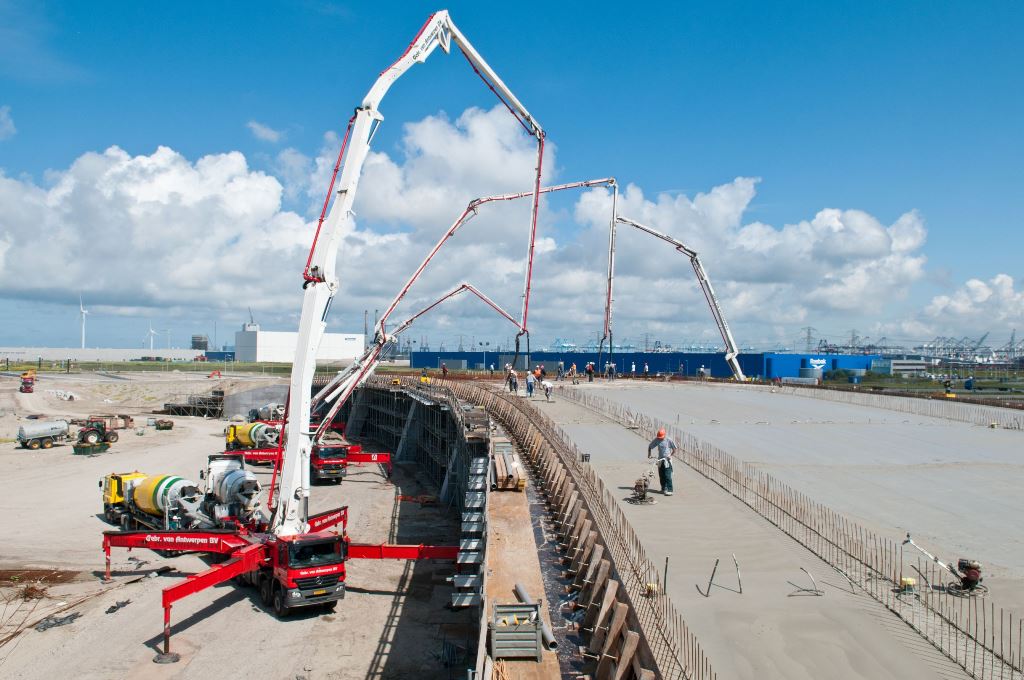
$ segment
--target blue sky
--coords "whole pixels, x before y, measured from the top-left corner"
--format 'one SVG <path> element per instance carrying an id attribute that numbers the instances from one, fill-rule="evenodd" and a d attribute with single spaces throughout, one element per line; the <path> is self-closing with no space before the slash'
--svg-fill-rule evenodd
<path id="1" fill-rule="evenodd" d="M 1017 282 L 1001 306 L 1019 304 L 1024 140 L 1024 50 L 1021 46 L 1024 12 L 1020 3 L 790 3 L 711 2 L 703 3 L 567 3 L 532 11 L 522 5 L 448 4 L 453 19 L 546 128 L 557 149 L 557 180 L 613 175 L 640 188 L 651 202 L 659 194 L 694 196 L 742 177 L 761 178 L 740 222 L 782 226 L 812 219 L 823 208 L 865 211 L 886 227 L 913 209 L 927 227 L 927 242 L 917 250 L 927 261 L 897 301 L 865 298 L 861 310 L 814 309 L 779 326 L 751 316 L 747 336 L 767 342 L 812 324 L 829 337 L 874 324 L 891 337 L 992 333 L 1005 336 L 1024 312 L 1011 310 L 989 328 L 981 305 L 996 299 L 964 287 L 974 278 L 995 290 L 992 278 L 1005 273 Z M 338 131 L 379 72 L 397 56 L 435 5 L 420 3 L 62 3 L 0 2 L 0 101 L 16 131 L 6 134 L 0 119 L 0 168 L 6 177 L 44 187 L 83 155 L 116 145 L 130 156 L 149 156 L 162 144 L 194 163 L 205 155 L 241 152 L 252 170 L 280 177 L 279 153 L 285 147 L 316 158 L 327 131 Z M 437 53 L 396 84 L 382 106 L 386 122 L 373 147 L 398 159 L 408 142 L 402 124 L 445 112 L 453 121 L 468 108 L 494 104 L 461 59 Z M 184 305 L 171 311 L 123 298 L 92 322 L 96 344 L 137 344 L 151 320 L 180 329 L 175 345 L 215 317 L 227 328 L 242 317 L 228 306 Z M 38 304 L 40 298 L 78 297 L 70 285 L 52 291 L 5 293 L 0 344 L 74 344 L 77 334 L 74 305 Z M 551 233 L 560 243 L 574 239 L 573 198 L 552 204 L 564 208 Z M 960 292 L 976 305 L 949 305 L 912 327 L 898 324 L 944 296 L 955 302 Z M 281 207 L 309 218 L 306 198 L 285 196 Z M 281 133 L 274 144 L 253 135 L 250 120 Z M 541 338 L 572 332 L 554 325 L 536 331 Z M 109 292 L 100 287 L 89 294 L 100 306 Z M 473 331 L 490 334 L 490 321 Z M 620 336 L 643 332 L 626 326 Z"/>

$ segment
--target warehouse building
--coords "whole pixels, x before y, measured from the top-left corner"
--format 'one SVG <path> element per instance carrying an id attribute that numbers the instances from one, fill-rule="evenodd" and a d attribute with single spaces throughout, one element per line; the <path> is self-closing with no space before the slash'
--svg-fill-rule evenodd
<path id="1" fill-rule="evenodd" d="M 276 332 L 259 330 L 259 324 L 245 324 L 243 329 L 235 333 L 234 361 L 242 362 L 292 363 L 295 357 L 298 334 L 294 332 Z M 319 362 L 349 362 L 360 356 L 364 350 L 364 334 L 325 333 L 316 357 Z"/>
<path id="2" fill-rule="evenodd" d="M 580 371 L 590 361 L 602 371 L 604 363 L 613 360 L 619 373 L 630 373 L 634 362 L 640 374 L 646 362 L 651 374 L 673 374 L 696 377 L 703 371 L 705 375 L 718 378 L 731 377 L 732 373 L 722 353 L 672 352 L 630 352 L 616 353 L 610 358 L 607 352 L 599 356 L 597 352 L 530 352 L 529 363 L 555 367 L 560 361 L 567 370 L 574 362 Z M 812 377 L 820 378 L 828 370 L 842 369 L 861 373 L 871 368 L 872 361 L 880 359 L 878 355 L 761 353 L 739 354 L 738 359 L 743 371 L 748 377 L 766 379 Z M 450 369 L 487 369 L 493 364 L 497 370 L 513 361 L 513 354 L 505 352 L 412 352 L 411 357 L 412 368 L 439 368 L 442 361 Z M 521 354 L 518 359 L 519 369 L 526 365 L 525 354 Z"/>

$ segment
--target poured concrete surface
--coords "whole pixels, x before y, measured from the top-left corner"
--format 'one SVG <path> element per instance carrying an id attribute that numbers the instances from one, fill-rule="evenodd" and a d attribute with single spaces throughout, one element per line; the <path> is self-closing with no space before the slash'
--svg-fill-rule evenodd
<path id="1" fill-rule="evenodd" d="M 560 399 L 552 403 L 535 402 L 540 409 L 558 421 L 583 452 L 592 453 L 591 464 L 615 494 L 651 559 L 660 567 L 669 556 L 668 593 L 708 655 L 719 678 L 855 679 L 961 678 L 965 675 L 921 637 L 864 593 L 852 593 L 845 578 L 730 495 L 682 465 L 675 466 L 675 495 L 669 498 L 656 493 L 657 504 L 638 507 L 625 502 L 634 480 L 650 468 L 645 456 L 647 442 L 638 435 L 579 406 Z M 809 588 L 811 583 L 799 567 L 812 571 L 826 595 L 819 597 L 800 594 L 792 583 Z M 722 560 L 709 598 L 697 591 L 706 587 L 716 557 Z M 743 591 L 740 595 L 731 555 L 735 554 L 741 566 Z"/>
<path id="2" fill-rule="evenodd" d="M 1024 534 L 1017 525 L 1024 514 L 1024 432 L 993 429 L 941 419 L 720 384 L 619 382 L 582 386 L 593 394 L 627 405 L 634 410 L 680 426 L 686 432 L 764 470 L 803 493 L 897 542 L 909 531 L 917 542 L 947 561 L 967 556 L 981 561 L 986 569 L 986 580 L 995 604 L 1024 614 Z"/>

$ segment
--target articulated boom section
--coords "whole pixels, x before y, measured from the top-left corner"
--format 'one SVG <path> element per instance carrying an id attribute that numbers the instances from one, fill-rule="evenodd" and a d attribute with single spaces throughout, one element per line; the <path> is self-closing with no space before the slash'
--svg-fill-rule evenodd
<path id="1" fill-rule="evenodd" d="M 673 245 L 677 251 L 687 256 L 690 261 L 707 302 L 726 346 L 725 358 L 736 380 L 743 381 L 745 377 L 737 359 L 739 351 L 713 288 L 696 252 L 674 238 L 628 218 L 617 216 L 615 222 L 630 226 L 642 231 Z M 608 277 L 608 312 L 606 312 L 606 326 L 609 322 L 610 316 L 611 286 L 612 276 Z M 609 271 L 611 271 L 613 256 L 609 256 Z M 614 248 L 614 235 L 610 239 L 611 247 Z"/>
<path id="2" fill-rule="evenodd" d="M 311 388 L 315 371 L 316 355 L 325 331 L 327 314 L 339 284 L 335 274 L 335 263 L 344 225 L 353 219 L 352 208 L 362 169 L 374 134 L 383 117 L 378 111 L 379 104 L 393 83 L 415 63 L 421 63 L 439 46 L 447 52 L 452 41 L 463 52 L 473 69 L 538 143 L 538 159 L 531 220 L 530 254 L 525 291 L 523 321 L 525 325 L 540 188 L 541 161 L 543 154 L 544 132 L 531 115 L 452 22 L 445 10 L 431 16 L 403 54 L 379 76 L 349 124 L 303 275 L 305 290 L 289 399 L 289 411 L 279 501 L 272 523 L 274 533 L 282 536 L 304 533 L 307 529 L 311 440 L 310 422 Z M 343 393 L 349 393 L 367 375 L 380 357 L 384 341 L 375 342 L 372 352 L 341 382 Z M 328 215 L 332 192 L 336 195 Z"/>

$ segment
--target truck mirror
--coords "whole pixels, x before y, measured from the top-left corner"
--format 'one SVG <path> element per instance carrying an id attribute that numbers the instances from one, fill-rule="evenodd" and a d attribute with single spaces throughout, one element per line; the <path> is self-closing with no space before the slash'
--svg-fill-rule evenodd
<path id="1" fill-rule="evenodd" d="M 98 487 L 101 488 L 102 488 L 103 484 L 103 482 L 101 479 L 98 483 Z"/>
<path id="2" fill-rule="evenodd" d="M 202 480 L 205 478 L 205 472 L 202 470 L 200 470 L 199 473 L 199 479 Z"/>

